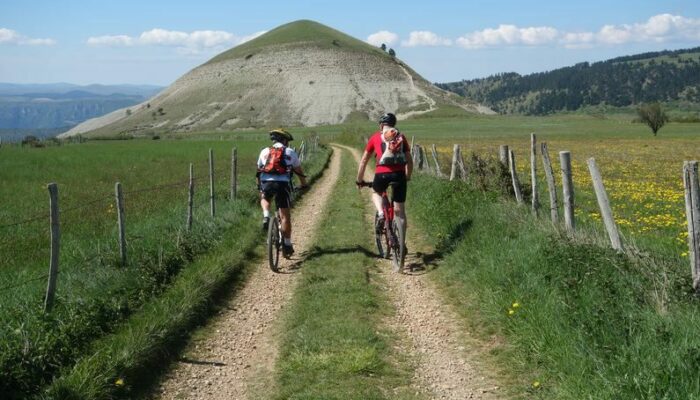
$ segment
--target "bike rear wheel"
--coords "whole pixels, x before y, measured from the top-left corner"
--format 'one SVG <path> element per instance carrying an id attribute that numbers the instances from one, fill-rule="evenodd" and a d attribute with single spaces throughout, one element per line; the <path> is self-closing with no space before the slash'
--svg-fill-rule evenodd
<path id="1" fill-rule="evenodd" d="M 392 230 L 394 235 L 393 248 L 391 253 L 393 268 L 393 272 L 402 272 L 404 264 L 406 251 L 405 246 L 405 226 L 399 217 L 398 219 L 396 216 L 392 222 Z"/>
<path id="2" fill-rule="evenodd" d="M 279 272 L 278 266 L 280 253 L 282 244 L 280 231 L 279 226 L 278 217 L 273 217 L 275 218 L 271 218 L 268 230 L 267 243 L 267 248 L 268 258 L 270 269 L 274 272 Z"/>

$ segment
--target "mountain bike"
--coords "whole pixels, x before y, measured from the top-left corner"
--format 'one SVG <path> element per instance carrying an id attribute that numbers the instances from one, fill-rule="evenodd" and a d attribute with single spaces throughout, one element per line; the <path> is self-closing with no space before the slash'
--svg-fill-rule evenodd
<path id="1" fill-rule="evenodd" d="M 375 212 L 375 241 L 380 258 L 391 258 L 394 272 L 402 272 L 404 264 L 406 252 L 405 239 L 405 223 L 398 217 L 394 216 L 394 201 L 386 191 L 381 194 L 384 217 L 384 225 L 378 229 L 376 229 L 379 217 Z M 372 187 L 372 182 L 358 182 L 359 187 Z M 391 182 L 392 192 L 395 184 Z"/>
<path id="2" fill-rule="evenodd" d="M 267 251 L 269 266 L 273 272 L 279 272 L 279 258 L 282 251 L 284 240 L 281 228 L 281 214 L 276 201 L 275 202 L 275 211 L 272 218 L 270 218 L 267 235 Z M 296 194 L 307 187 L 301 187 L 295 188 L 290 181 L 290 209 L 292 205 Z M 286 255 L 285 258 L 290 259 Z"/>

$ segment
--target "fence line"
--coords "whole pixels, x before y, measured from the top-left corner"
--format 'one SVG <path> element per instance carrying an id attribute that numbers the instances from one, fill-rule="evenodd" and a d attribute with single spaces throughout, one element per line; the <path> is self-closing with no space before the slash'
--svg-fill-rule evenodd
<path id="1" fill-rule="evenodd" d="M 189 231 L 193 221 L 193 211 L 209 205 L 213 217 L 215 197 L 214 176 L 219 174 L 223 175 L 227 172 L 231 173 L 229 190 L 231 194 L 231 201 L 236 196 L 237 176 L 237 152 L 235 147 L 232 152 L 232 159 L 229 165 L 218 169 L 214 168 L 213 155 L 210 148 L 209 167 L 209 176 L 194 177 L 193 164 L 190 163 L 189 179 L 127 191 L 122 191 L 122 186 L 119 182 L 115 183 L 115 193 L 108 196 L 101 196 L 74 206 L 60 209 L 60 214 L 81 210 L 91 207 L 98 203 L 106 202 L 110 199 L 117 200 L 118 237 L 121 265 L 127 265 L 126 250 L 126 235 L 124 227 L 124 197 L 154 192 L 163 192 L 178 188 L 188 189 L 188 219 L 185 224 Z M 53 183 L 48 186 L 50 197 L 50 212 L 38 214 L 22 220 L 0 225 L 0 229 L 13 227 L 36 222 L 49 220 L 51 236 L 50 269 L 48 274 L 44 274 L 24 281 L 0 287 L 0 292 L 12 290 L 37 281 L 48 279 L 46 295 L 44 301 L 44 310 L 49 313 L 53 307 L 57 283 L 57 278 L 60 273 L 59 268 L 60 234 L 58 198 L 58 185 Z M 210 193 L 202 202 L 195 201 L 194 194 L 194 182 L 208 179 L 210 183 Z M 314 140 L 311 146 L 304 146 L 303 152 L 305 160 L 309 152 L 316 152 L 318 148 L 318 141 Z M 99 254 L 82 261 L 78 264 L 85 264 L 99 257 Z M 7 244 L 13 243 L 8 240 Z"/>
<path id="2" fill-rule="evenodd" d="M 700 296 L 700 174 L 697 161 L 684 161 L 683 178 L 685 189 L 685 201 L 688 226 L 688 251 L 694 291 Z M 588 163 L 594 189 L 602 219 L 610 241 L 610 246 L 618 252 L 626 250 L 613 215 L 602 178 L 593 158 Z M 573 177 L 570 151 L 559 152 L 562 183 L 564 218 L 564 226 L 570 235 L 575 235 L 575 201 Z M 540 144 L 543 167 L 550 199 L 550 212 L 552 223 L 559 227 L 559 207 L 553 169 L 546 143 Z M 516 201 L 522 205 L 523 200 L 518 179 L 513 150 L 507 145 L 500 145 L 498 151 L 498 160 L 508 169 Z M 539 208 L 536 172 L 536 135 L 532 133 L 530 143 L 532 193 L 531 191 L 532 208 L 534 212 Z M 457 173 L 461 173 L 463 181 L 474 183 L 467 175 L 479 172 L 464 169 L 460 163 L 462 156 L 460 146 L 455 143 L 452 154 L 452 166 L 448 180 L 454 180 Z M 418 143 L 413 145 L 414 157 L 419 163 L 416 170 L 443 178 L 446 177 L 439 171 L 431 171 L 430 163 L 425 161 L 425 149 Z M 435 144 L 431 144 L 435 165 L 439 165 Z M 419 165 L 422 160 L 426 165 Z"/>

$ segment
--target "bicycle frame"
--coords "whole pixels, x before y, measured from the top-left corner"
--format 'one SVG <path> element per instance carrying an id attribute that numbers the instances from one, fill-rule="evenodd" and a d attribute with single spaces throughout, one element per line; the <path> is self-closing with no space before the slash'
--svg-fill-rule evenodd
<path id="1" fill-rule="evenodd" d="M 384 231 L 388 247 L 389 248 L 393 248 L 395 241 L 395 235 L 392 228 L 393 224 L 394 216 L 394 202 L 392 197 L 391 199 L 386 190 L 381 195 L 382 199 L 383 209 L 385 220 L 384 227 Z"/>

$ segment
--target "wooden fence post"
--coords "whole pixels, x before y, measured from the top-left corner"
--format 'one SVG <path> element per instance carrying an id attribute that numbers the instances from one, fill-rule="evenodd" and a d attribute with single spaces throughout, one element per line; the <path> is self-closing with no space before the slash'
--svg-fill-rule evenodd
<path id="1" fill-rule="evenodd" d="M 428 157 L 427 152 L 422 146 L 420 146 L 421 152 L 421 158 L 423 165 L 422 169 L 425 169 L 428 173 L 432 173 L 432 168 L 429 161 Z"/>
<path id="2" fill-rule="evenodd" d="M 507 168 L 508 168 L 509 164 L 509 146 L 507 145 L 500 145 L 499 150 L 499 158 L 501 163 Z"/>
<path id="3" fill-rule="evenodd" d="M 237 149 L 235 146 L 232 150 L 231 167 L 231 179 L 230 196 L 230 200 L 235 200 L 237 193 Z"/>
<path id="4" fill-rule="evenodd" d="M 548 187 L 550 202 L 550 209 L 551 219 L 553 224 L 557 224 L 559 220 L 557 193 L 554 175 L 552 166 L 547 147 L 547 144 L 543 142 L 541 145 L 541 151 L 546 179 Z"/>
<path id="5" fill-rule="evenodd" d="M 298 157 L 301 163 L 302 162 L 304 161 L 304 157 L 305 143 L 306 142 L 302 141 L 299 148 Z"/>
<path id="6" fill-rule="evenodd" d="M 461 148 L 460 148 L 458 156 L 458 164 L 460 172 L 461 178 L 464 182 L 468 181 L 468 172 L 464 159 L 463 153 L 461 152 Z"/>
<path id="7" fill-rule="evenodd" d="M 611 242 L 612 248 L 618 251 L 622 251 L 622 244 L 618 228 L 615 222 L 607 194 L 604 185 L 602 177 L 598 169 L 594 158 L 589 158 L 587 161 L 597 199 L 606 229 Z"/>
<path id="8" fill-rule="evenodd" d="M 209 170 L 210 192 L 210 213 L 213 218 L 215 215 L 215 201 L 214 178 L 214 165 L 213 150 L 209 148 Z"/>
<path id="9" fill-rule="evenodd" d="M 412 135 L 411 141 L 410 144 L 410 148 L 413 149 L 415 142 L 415 135 Z"/>
<path id="10" fill-rule="evenodd" d="M 539 199 L 539 195 L 537 185 L 537 173 L 536 144 L 536 136 L 533 132 L 531 135 L 531 150 L 530 154 L 531 178 L 531 185 L 532 193 L 531 204 L 533 213 L 537 214 L 540 207 Z"/>
<path id="11" fill-rule="evenodd" d="M 418 149 L 416 145 L 412 145 L 411 150 L 411 155 L 413 162 L 415 171 L 416 170 L 420 170 L 420 154 Z"/>
<path id="12" fill-rule="evenodd" d="M 115 185 L 115 197 L 117 205 L 117 211 L 118 233 L 119 237 L 120 259 L 122 267 L 127 265 L 127 254 L 125 234 L 124 211 L 124 203 L 122 190 L 121 183 L 117 182 Z"/>
<path id="13" fill-rule="evenodd" d="M 572 234 L 575 229 L 574 206 L 575 208 L 574 199 L 574 192 L 571 163 L 571 156 L 569 151 L 559 151 L 561 168 L 563 191 L 564 215 L 566 229 Z"/>
<path id="14" fill-rule="evenodd" d="M 460 154 L 460 147 L 457 143 L 453 147 L 453 154 L 452 159 L 450 176 L 449 180 L 452 181 L 457 177 L 458 170 L 458 166 Z"/>
<path id="15" fill-rule="evenodd" d="M 48 188 L 50 199 L 50 228 L 51 244 L 50 257 L 49 276 L 44 307 L 44 312 L 50 312 L 53 306 L 55 295 L 59 263 L 60 237 L 58 194 L 58 187 L 56 183 L 49 183 Z"/>
<path id="16" fill-rule="evenodd" d="M 700 291 L 700 184 L 698 176 L 698 161 L 685 161 L 683 169 L 685 193 L 686 214 L 688 226 L 688 241 L 689 251 L 688 253 L 690 261 L 693 287 L 696 292 Z"/>
<path id="17" fill-rule="evenodd" d="M 436 176 L 441 177 L 443 176 L 440 165 L 438 159 L 437 152 L 435 144 L 432 144 L 432 157 L 434 161 L 435 164 Z"/>
<path id="18" fill-rule="evenodd" d="M 519 204 L 523 204 L 523 199 L 519 181 L 517 174 L 514 154 L 513 150 L 509 150 L 509 166 L 512 179 L 512 182 L 517 203 Z"/>
<path id="19" fill-rule="evenodd" d="M 190 163 L 189 168 L 189 182 L 188 189 L 187 222 L 186 221 L 188 231 L 191 231 L 193 220 L 193 215 L 194 193 L 194 176 L 193 165 L 194 164 Z"/>

